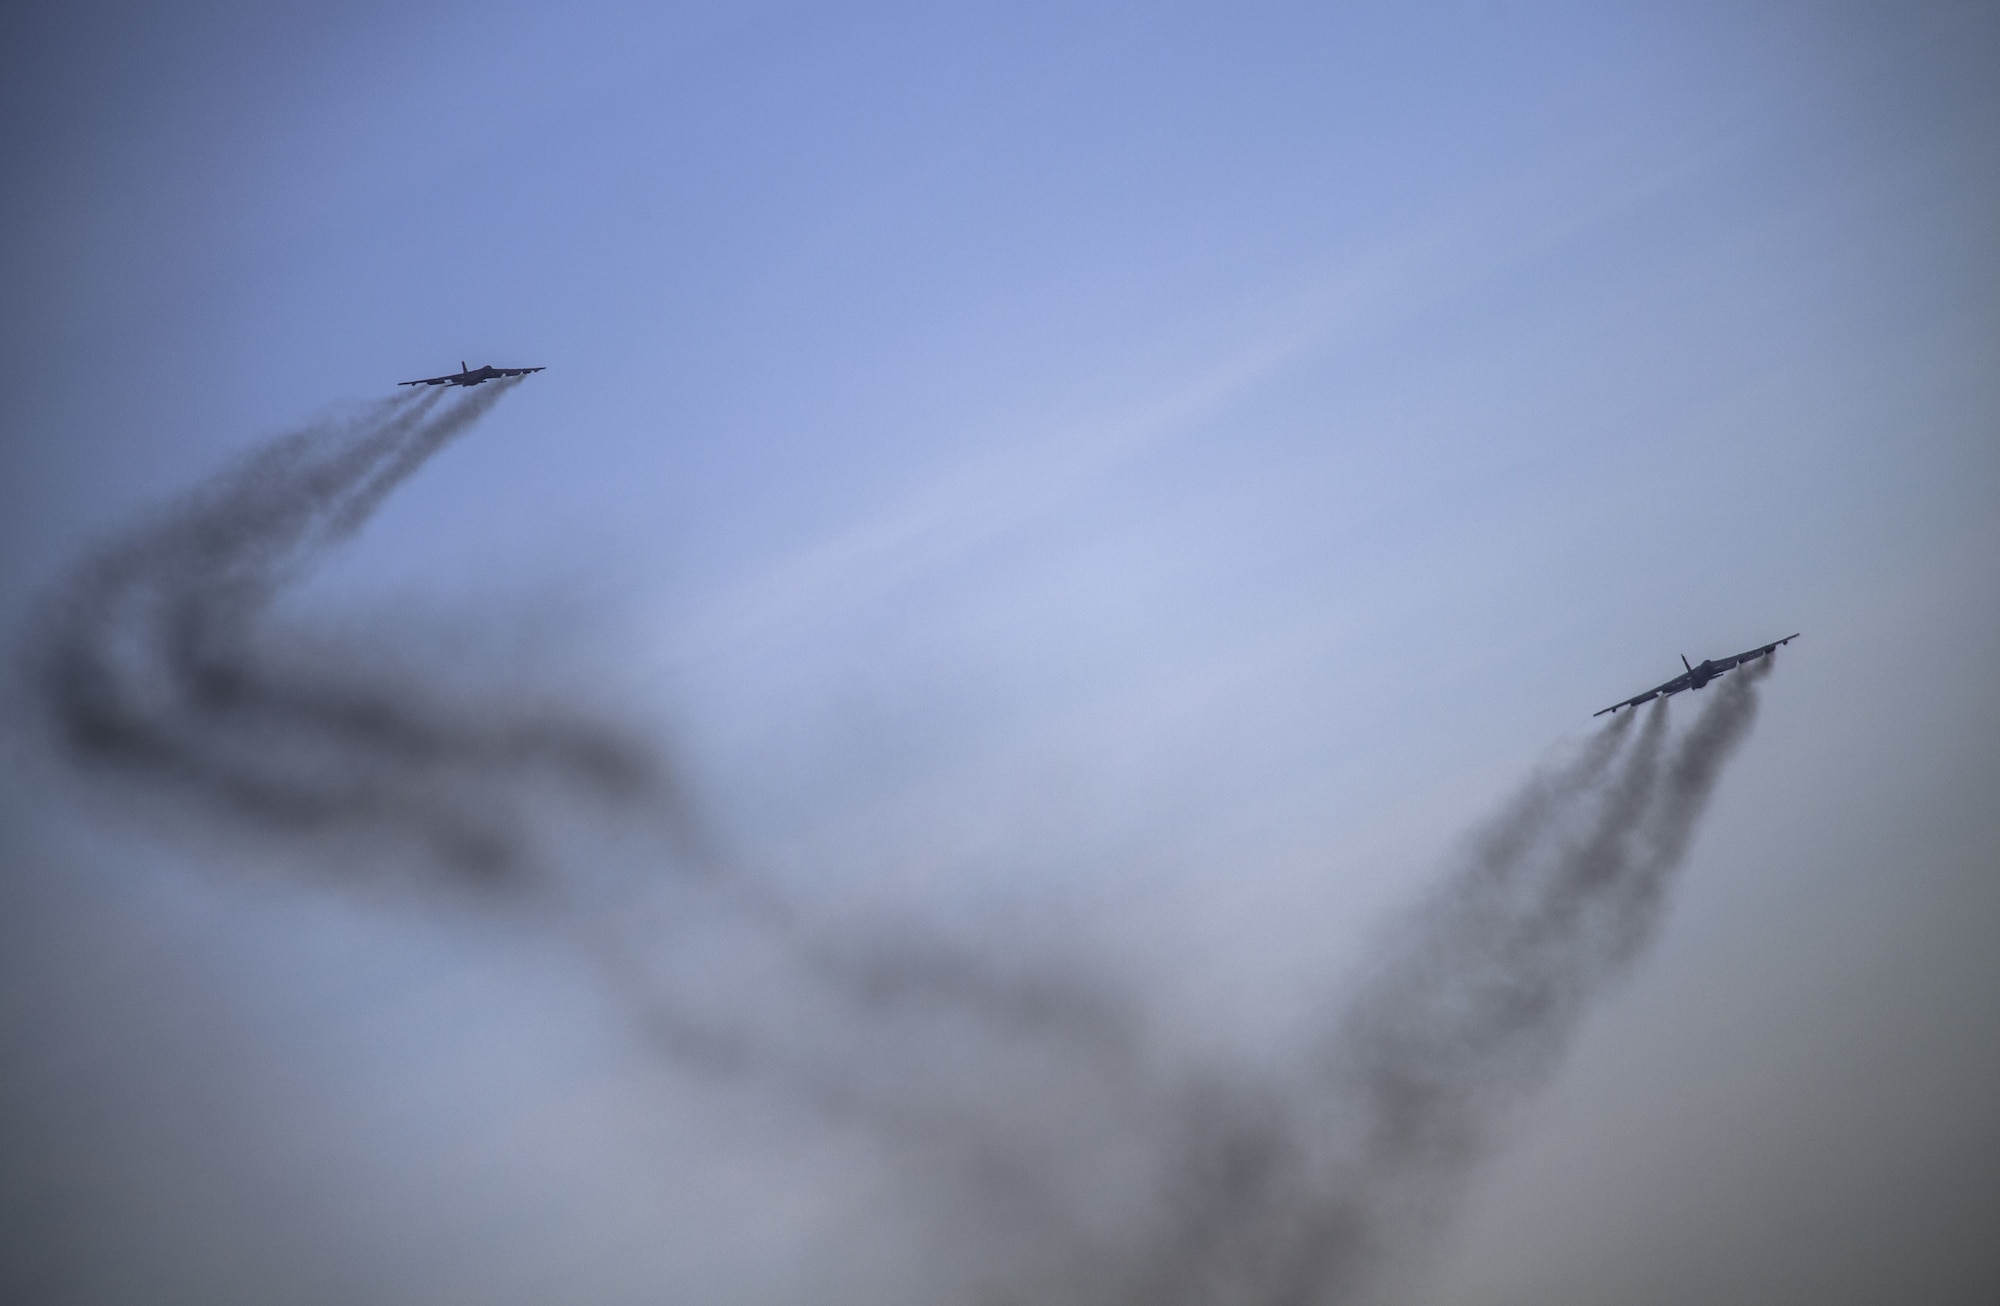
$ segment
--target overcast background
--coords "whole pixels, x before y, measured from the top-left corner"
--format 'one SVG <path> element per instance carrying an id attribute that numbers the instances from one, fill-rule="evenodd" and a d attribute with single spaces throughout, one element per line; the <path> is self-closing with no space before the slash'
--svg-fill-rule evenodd
<path id="1" fill-rule="evenodd" d="M 1686 867 L 1659 945 L 1600 1007 L 1405 1291 L 1434 1303 L 1990 1302 L 2000 1288 L 2000 700 L 2000 16 L 1982 4 L 15 5 L 1 18 L 0 631 L 14 645 L 40 592 L 92 541 L 271 434 L 465 362 L 545 367 L 430 465 L 296 600 L 313 621 L 399 627 L 417 644 L 572 678 L 667 742 L 729 846 L 833 912 L 895 914 L 1081 955 L 1137 978 L 1189 1040 L 1247 1058 L 1282 1042 L 1473 825 L 1599 708 L 1680 670 L 1794 632 Z M 650 1058 L 555 931 L 380 886 L 363 891 L 88 792 L 40 755 L 21 696 L 9 697 L 0 917 L 0 1238 L 22 1301 L 882 1301 L 925 1279 L 852 1141 L 743 1116 Z"/>

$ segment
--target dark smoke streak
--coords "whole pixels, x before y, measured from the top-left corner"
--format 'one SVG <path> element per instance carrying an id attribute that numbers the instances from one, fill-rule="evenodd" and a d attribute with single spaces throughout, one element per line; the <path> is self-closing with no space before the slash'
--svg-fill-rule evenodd
<path id="1" fill-rule="evenodd" d="M 1754 719 L 1759 669 L 1722 683 L 1687 733 L 1668 750 L 1666 704 L 1653 708 L 1627 749 L 1630 723 L 1608 725 L 1571 767 L 1535 779 L 1470 848 L 1464 865 L 1386 941 L 1375 966 L 1331 1030 L 1323 1078 L 1189 1131 L 1202 1142 L 1179 1203 L 1184 1215 L 1159 1242 L 1161 1268 L 1121 1301 L 1239 1302 L 1286 1306 L 1349 1300 L 1444 1217 L 1471 1167 L 1489 1151 L 1517 1105 L 1551 1076 L 1588 1007 L 1654 935 L 1667 889 L 1722 767 Z"/>
<path id="2" fill-rule="evenodd" d="M 904 1027 L 970 1021 L 1002 1038 L 1048 1044 L 1098 1057 L 1130 1044 L 1123 1013 L 1099 990 L 1049 975 L 1004 975 L 936 939 L 832 939 L 808 926 L 782 897 L 714 849 L 654 748 L 553 693 L 535 708 L 512 702 L 464 703 L 437 680 L 370 672 L 370 642 L 325 649 L 275 620 L 272 602 L 334 546 L 361 528 L 395 488 L 487 413 L 516 382 L 502 380 L 456 398 L 433 391 L 396 395 L 347 424 L 315 426 L 275 440 L 88 559 L 44 608 L 27 652 L 29 676 L 60 751 L 78 770 L 160 790 L 281 835 L 385 837 L 406 842 L 450 883 L 519 890 L 551 860 L 536 838 L 535 802 L 550 783 L 595 801 L 597 812 L 646 822 L 669 839 L 664 852 L 710 890 L 711 928 L 733 928 L 783 958 L 797 983 L 834 996 L 840 1022 Z M 585 940 L 607 977 L 641 1012 L 648 1035 L 686 1065 L 722 1078 L 755 1080 L 833 1115 L 865 1121 L 903 1139 L 965 1134 L 932 1104 L 735 1021 L 680 1008 L 609 933 Z"/>
<path id="3" fill-rule="evenodd" d="M 1462 867 L 1385 939 L 1373 967 L 1329 1029 L 1316 1069 L 1290 1079 L 1221 1078 L 1154 1088 L 1148 1127 L 1163 1159 L 1151 1234 L 1134 1242 L 1072 1254 L 1070 1272 L 1009 1300 L 1118 1303 L 1122 1306 L 1322 1306 L 1361 1299 L 1444 1219 L 1472 1167 L 1492 1149 L 1516 1107 L 1551 1076 L 1590 1006 L 1656 933 L 1665 897 L 1723 767 L 1754 721 L 1760 666 L 1719 684 L 1692 726 L 1669 748 L 1667 704 L 1653 707 L 1634 737 L 1631 717 L 1606 726 L 1570 765 L 1534 777 L 1469 846 Z"/>
<path id="4" fill-rule="evenodd" d="M 273 621 L 272 601 L 507 391 L 506 381 L 453 401 L 432 394 L 398 396 L 346 427 L 318 427 L 281 439 L 88 560 L 42 614 L 28 664 L 60 750 L 77 768 L 168 792 L 271 832 L 390 838 L 457 887 L 522 888 L 555 861 L 538 834 L 550 796 L 588 799 L 588 812 L 647 821 L 699 893 L 676 924 L 740 946 L 761 997 L 696 1000 L 657 959 L 660 943 L 598 927 L 587 895 L 568 898 L 577 939 L 661 1054 L 722 1084 L 754 1087 L 828 1122 L 859 1126 L 983 1213 L 982 1237 L 1010 1248 L 953 1285 L 984 1302 L 1308 1306 L 1351 1300 L 1442 1215 L 1521 1101 L 1550 1077 L 1591 1003 L 1645 947 L 1722 768 L 1749 730 L 1767 662 L 1721 681 L 1689 729 L 1670 744 L 1666 703 L 1614 720 L 1567 765 L 1534 777 L 1466 849 L 1461 867 L 1387 939 L 1375 966 L 1292 1075 L 1176 1071 L 1150 1046 L 1137 1008 L 1105 984 L 1041 968 L 1005 969 L 923 931 L 832 932 L 808 922 L 784 894 L 717 851 L 655 749 L 565 700 L 471 704 L 424 676 L 373 674 Z M 1091 1215 L 1099 1170 L 1138 1176 L 1115 1191 L 1111 1216 Z"/>
<path id="5" fill-rule="evenodd" d="M 529 859 L 528 834 L 495 787 L 524 774 L 552 780 L 615 802 L 630 803 L 661 788 L 658 766 L 637 743 L 568 711 L 539 713 L 496 705 L 455 712 L 433 687 L 365 674 L 339 655 L 270 629 L 268 606 L 328 549 L 356 531 L 399 483 L 491 409 L 510 385 L 504 381 L 451 402 L 434 393 L 397 396 L 348 425 L 311 428 L 274 441 L 172 508 L 101 550 L 55 595 L 29 651 L 29 670 L 62 751 L 78 766 L 168 788 L 263 827 L 291 833 L 382 833 L 415 841 L 450 871 L 489 881 L 519 874 Z"/>

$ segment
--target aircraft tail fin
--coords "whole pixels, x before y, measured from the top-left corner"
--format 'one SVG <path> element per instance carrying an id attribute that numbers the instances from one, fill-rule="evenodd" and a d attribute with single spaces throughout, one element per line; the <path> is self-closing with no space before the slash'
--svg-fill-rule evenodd
<path id="1" fill-rule="evenodd" d="M 461 364 L 461 372 L 470 371 L 468 366 L 462 359 Z"/>
<path id="2" fill-rule="evenodd" d="M 1691 673 L 1692 668 L 1685 656 L 1685 654 L 1681 654 L 1684 666 Z"/>

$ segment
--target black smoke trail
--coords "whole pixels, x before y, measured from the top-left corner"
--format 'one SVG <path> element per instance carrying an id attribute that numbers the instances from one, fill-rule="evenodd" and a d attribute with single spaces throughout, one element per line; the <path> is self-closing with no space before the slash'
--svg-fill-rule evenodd
<path id="1" fill-rule="evenodd" d="M 518 874 L 529 858 L 528 835 L 497 788 L 522 775 L 553 780 L 616 801 L 630 802 L 659 788 L 663 778 L 640 744 L 571 711 L 537 711 L 489 703 L 467 712 L 427 685 L 360 668 L 337 652 L 315 648 L 269 621 L 271 602 L 330 548 L 360 528 L 390 492 L 433 454 L 488 412 L 513 383 L 504 381 L 451 401 L 433 392 L 384 400 L 350 423 L 321 425 L 278 439 L 89 558 L 51 600 L 29 649 L 29 674 L 61 751 L 78 767 L 168 789 L 262 827 L 293 833 L 363 833 L 411 840 L 447 870 L 487 881 Z"/>
<path id="2" fill-rule="evenodd" d="M 1722 683 L 1685 733 L 1669 744 L 1667 704 L 1653 707 L 1633 738 L 1631 718 L 1607 726 L 1571 765 L 1534 778 L 1466 850 L 1464 863 L 1382 941 L 1375 964 L 1341 1007 L 1314 1067 L 1283 1083 L 1215 1084 L 1180 1105 L 1161 1136 L 1183 1160 L 1163 1185 L 1167 1214 L 1148 1238 L 1080 1300 L 1261 1306 L 1320 1306 L 1365 1298 L 1384 1269 L 1413 1252 L 1447 1215 L 1470 1170 L 1496 1143 L 1515 1108 L 1552 1075 L 1590 1004 L 1634 960 L 1657 930 L 1666 894 L 1724 764 L 1751 727 L 1764 665 Z"/>
<path id="3" fill-rule="evenodd" d="M 537 891 L 537 903 L 589 904 L 558 878 L 538 824 L 546 788 L 590 800 L 584 816 L 636 821 L 666 839 L 648 851 L 709 889 L 699 920 L 779 959 L 786 985 L 832 996 L 837 1026 L 928 1027 L 969 1021 L 1004 1038 L 1064 1047 L 1074 1054 L 1122 1047 L 1124 1014 L 1102 992 L 1051 973 L 1007 973 L 941 941 L 887 930 L 863 940 L 815 931 L 770 887 L 719 852 L 700 829 L 672 772 L 652 743 L 580 706 L 574 693 L 468 702 L 436 676 L 386 672 L 387 631 L 359 630 L 337 648 L 322 648 L 271 610 L 280 594 L 368 521 L 390 493 L 519 383 L 505 379 L 452 399 L 435 390 L 396 395 L 346 423 L 317 425 L 276 439 L 89 556 L 43 607 L 27 649 L 29 680 L 60 753 L 80 772 L 163 792 L 279 835 L 389 839 L 459 886 Z M 608 932 L 584 930 L 577 935 L 660 1048 L 712 1076 L 767 1084 L 825 1111 L 932 1145 L 967 1131 L 907 1078 L 860 1074 L 834 1041 L 808 1051 L 730 1013 L 727 1018 L 679 1002 Z"/>
<path id="4" fill-rule="evenodd" d="M 430 392 L 387 400 L 350 424 L 315 427 L 278 440 L 89 558 L 44 608 L 28 648 L 29 675 L 60 752 L 81 771 L 184 798 L 268 833 L 384 839 L 436 871 L 443 886 L 490 891 L 560 881 L 556 815 L 638 820 L 667 839 L 647 855 L 695 873 L 660 938 L 597 928 L 588 894 L 535 898 L 579 909 L 569 926 L 648 1042 L 680 1068 L 782 1101 L 831 1127 L 865 1129 L 912 1177 L 912 1192 L 949 1188 L 979 1217 L 962 1273 L 945 1277 L 943 1296 L 999 1306 L 1322 1306 L 1355 1300 L 1445 1216 L 1471 1168 L 1497 1144 L 1518 1104 L 1550 1077 L 1593 1001 L 1645 950 L 1721 770 L 1751 727 L 1766 662 L 1721 681 L 1685 731 L 1671 735 L 1667 703 L 1613 720 L 1567 764 L 1536 775 L 1466 847 L 1455 870 L 1384 939 L 1373 964 L 1287 1071 L 1184 1066 L 1154 1044 L 1141 1002 L 1096 971 L 999 962 L 924 929 L 830 930 L 718 848 L 658 747 L 560 692 L 474 704 L 442 680 L 321 647 L 277 618 L 274 602 L 444 445 L 480 419 L 512 382 L 451 400 Z M 669 953 L 690 932 L 731 956 L 746 997 L 693 996 Z"/>

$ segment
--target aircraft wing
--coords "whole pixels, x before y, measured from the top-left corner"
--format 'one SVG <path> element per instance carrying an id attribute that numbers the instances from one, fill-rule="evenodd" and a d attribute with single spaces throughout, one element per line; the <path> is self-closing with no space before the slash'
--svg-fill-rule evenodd
<path id="1" fill-rule="evenodd" d="M 1686 689 L 1692 682 L 1691 674 L 1684 674 L 1643 693 L 1613 705 L 1594 714 L 1599 715 L 1614 713 L 1621 708 L 1637 706 L 1658 697 L 1668 696 Z"/>
<path id="2" fill-rule="evenodd" d="M 1715 660 L 1713 664 L 1717 671 L 1728 670 L 1747 662 L 1751 662 L 1771 654 L 1776 648 L 1786 644 L 1800 636 L 1795 634 L 1765 645 L 1725 659 Z"/>
<path id="3" fill-rule="evenodd" d="M 543 367 L 530 367 L 528 368 L 496 368 L 490 370 L 501 377 L 521 376 L 545 370 Z"/>
<path id="4" fill-rule="evenodd" d="M 404 386 L 450 384 L 454 378 L 449 375 L 439 377 L 400 382 L 399 385 Z"/>

